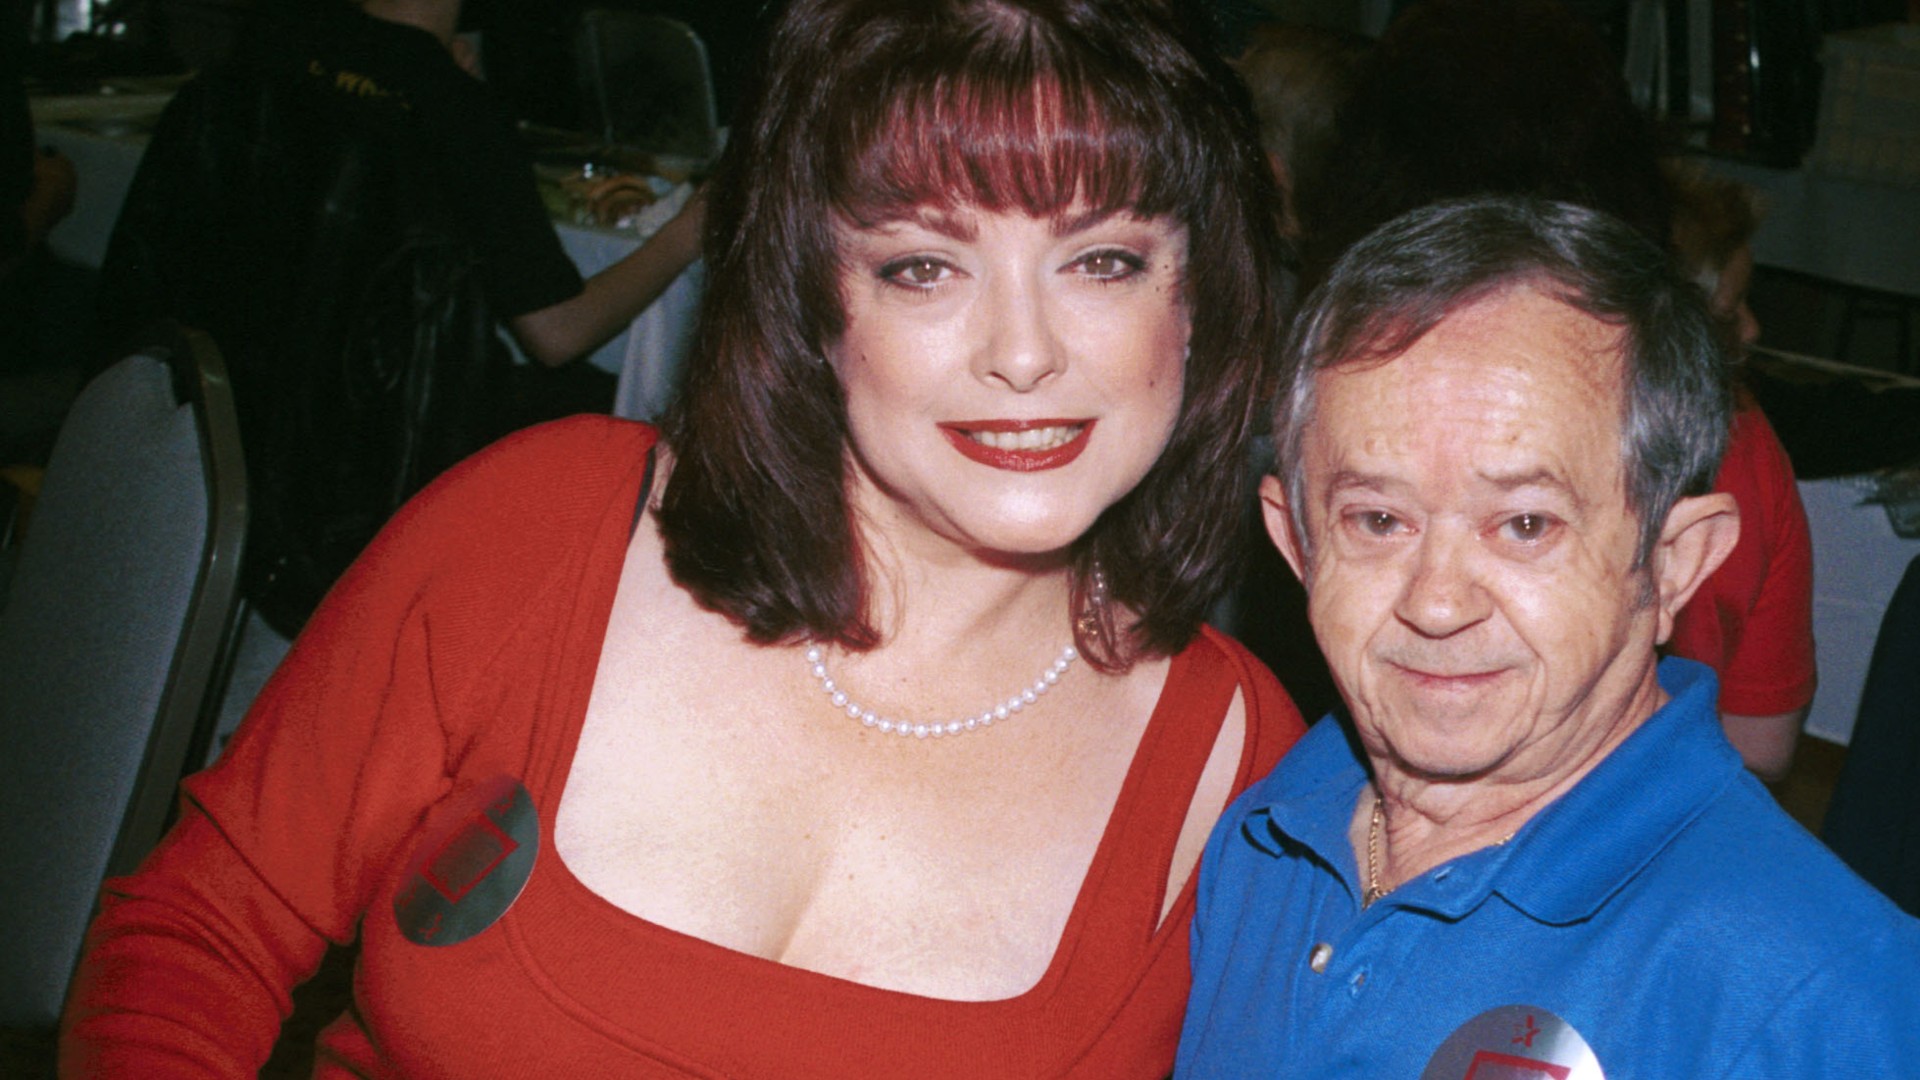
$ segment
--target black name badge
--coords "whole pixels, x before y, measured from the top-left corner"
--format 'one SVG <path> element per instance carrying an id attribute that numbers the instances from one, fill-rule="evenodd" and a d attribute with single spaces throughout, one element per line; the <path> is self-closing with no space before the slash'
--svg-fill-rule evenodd
<path id="1" fill-rule="evenodd" d="M 1575 1027 L 1545 1009 L 1524 1005 L 1508 1005 L 1485 1011 L 1457 1028 L 1433 1055 L 1421 1075 L 1421 1080 L 1605 1080 L 1596 1056 Z"/>
<path id="2" fill-rule="evenodd" d="M 539 820 L 529 793 L 517 779 L 502 776 L 481 784 L 444 806 L 415 852 L 393 906 L 397 925 L 405 939 L 420 945 L 448 946 L 470 939 L 498 921 L 516 901 L 530 877 L 539 846 Z"/>

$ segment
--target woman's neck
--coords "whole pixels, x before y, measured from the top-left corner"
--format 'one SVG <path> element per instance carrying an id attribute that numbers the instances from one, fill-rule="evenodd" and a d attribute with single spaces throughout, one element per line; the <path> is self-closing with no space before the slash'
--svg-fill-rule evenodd
<path id="1" fill-rule="evenodd" d="M 870 551 L 867 562 L 872 620 L 881 640 L 877 648 L 858 654 L 837 653 L 830 666 L 864 704 L 910 708 L 914 715 L 973 711 L 1037 679 L 1073 640 L 1069 570 L 1059 559 L 1035 560 L 1026 565 L 1006 565 L 953 553 L 947 558 L 914 558 L 895 551 Z"/>

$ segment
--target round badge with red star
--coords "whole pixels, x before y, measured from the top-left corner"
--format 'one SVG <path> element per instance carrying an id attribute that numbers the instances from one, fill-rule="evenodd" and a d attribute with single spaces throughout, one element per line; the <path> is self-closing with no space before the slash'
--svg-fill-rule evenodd
<path id="1" fill-rule="evenodd" d="M 1605 1080 L 1598 1059 L 1575 1027 L 1546 1009 L 1527 1005 L 1506 1005 L 1485 1011 L 1458 1027 L 1436 1050 L 1421 1075 L 1421 1080 Z"/>

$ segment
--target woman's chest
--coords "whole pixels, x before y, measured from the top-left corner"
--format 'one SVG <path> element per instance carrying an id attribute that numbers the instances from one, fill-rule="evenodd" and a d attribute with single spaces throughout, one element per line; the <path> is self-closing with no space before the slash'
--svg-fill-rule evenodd
<path id="1" fill-rule="evenodd" d="M 1016 996 L 1038 982 L 1050 965 L 1099 845 L 1125 771 L 1124 759 L 1086 775 L 1005 760 L 957 746 L 897 745 L 897 740 L 842 746 L 848 733 L 837 729 L 759 738 L 702 730 L 687 710 L 668 709 L 676 717 L 654 731 L 625 721 L 629 713 L 590 714 L 558 810 L 555 848 L 571 874 L 613 906 L 650 923 L 738 952 L 861 983 L 935 997 L 981 1000 Z M 761 732 L 794 722 L 777 705 L 745 693 L 728 703 L 733 722 Z M 930 752 L 951 751 L 955 760 L 928 760 Z"/>

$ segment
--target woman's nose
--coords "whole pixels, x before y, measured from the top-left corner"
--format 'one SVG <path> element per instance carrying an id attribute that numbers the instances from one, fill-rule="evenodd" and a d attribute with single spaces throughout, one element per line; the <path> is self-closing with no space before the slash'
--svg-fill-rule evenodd
<path id="1" fill-rule="evenodd" d="M 1029 392 L 1066 368 L 1066 348 L 1040 283 L 1027 275 L 1006 275 L 995 280 L 986 291 L 984 304 L 976 316 L 983 324 L 980 347 L 976 357 L 976 369 L 983 378 L 995 380 L 1018 392 Z"/>

